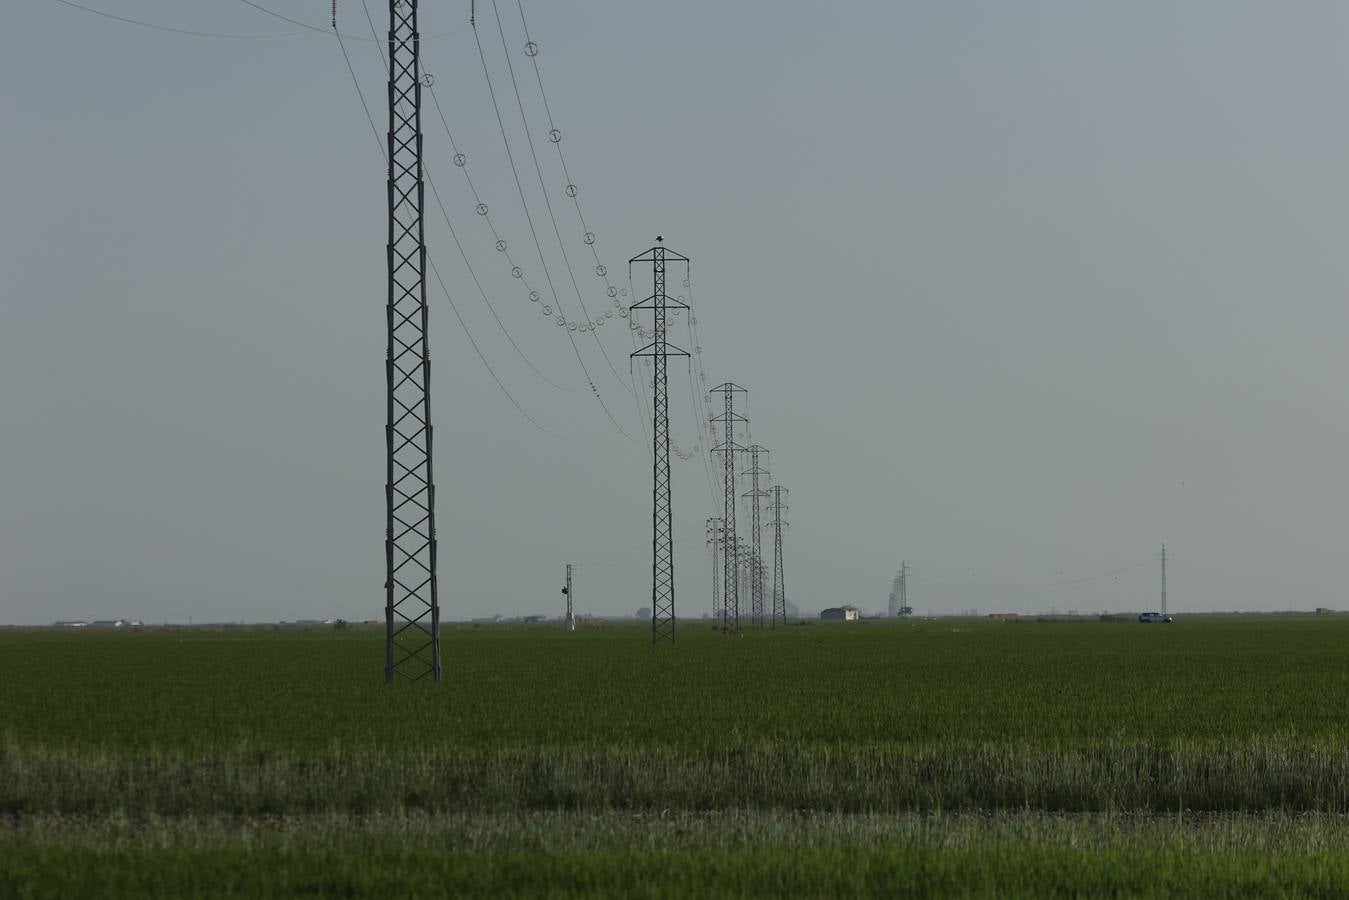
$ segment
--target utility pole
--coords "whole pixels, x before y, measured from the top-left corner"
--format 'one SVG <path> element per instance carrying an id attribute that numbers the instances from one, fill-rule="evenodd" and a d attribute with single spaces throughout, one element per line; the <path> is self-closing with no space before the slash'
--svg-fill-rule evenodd
<path id="1" fill-rule="evenodd" d="M 774 570 L 772 592 L 772 626 L 786 626 L 786 596 L 783 563 L 783 553 L 782 532 L 787 523 L 782 519 L 787 507 L 784 501 L 788 491 L 779 484 L 772 487 L 773 526 L 774 538 Z"/>
<path id="2" fill-rule="evenodd" d="M 723 569 L 723 631 L 739 634 L 741 630 L 739 618 L 739 587 L 736 524 L 736 499 L 734 454 L 745 452 L 745 448 L 734 442 L 734 427 L 737 422 L 745 423 L 749 420 L 734 411 L 734 398 L 736 393 L 746 394 L 747 390 L 728 381 L 712 389 L 709 393 L 722 393 L 724 397 L 724 413 L 711 419 L 713 423 L 724 423 L 724 440 L 712 448 L 712 452 L 723 454 L 723 498 L 724 504 L 722 525 Z"/>
<path id="3" fill-rule="evenodd" d="M 751 503 L 750 516 L 750 534 L 752 564 L 750 585 L 751 605 L 751 622 L 754 627 L 761 627 L 765 624 L 764 593 L 764 581 L 761 560 L 761 525 L 760 520 L 762 500 L 770 494 L 760 486 L 760 478 L 770 473 L 761 467 L 759 458 L 761 454 L 767 456 L 769 451 L 756 443 L 748 449 L 751 465 L 749 470 L 743 474 L 751 478 L 751 490 L 742 495 Z"/>
<path id="4" fill-rule="evenodd" d="M 721 519 L 716 517 L 709 517 L 706 521 L 706 544 L 711 551 L 712 565 L 712 614 L 714 618 L 720 615 L 721 605 L 721 593 L 720 586 L 721 578 L 720 563 Z"/>
<path id="5" fill-rule="evenodd" d="M 1167 554 L 1165 542 L 1162 543 L 1161 558 L 1161 613 L 1164 617 L 1167 613 L 1167 597 L 1166 574 L 1166 566 Z"/>
<path id="6" fill-rule="evenodd" d="M 427 266 L 423 214 L 424 191 L 422 145 L 418 0 L 389 0 L 388 68 L 387 199 L 388 204 L 386 398 L 386 642 L 385 681 L 417 681 L 430 676 L 437 684 L 442 681 L 436 560 L 435 492 L 432 468 L 432 427 L 425 271 Z"/>
<path id="7" fill-rule="evenodd" d="M 573 583 L 572 576 L 573 568 L 572 564 L 568 563 L 565 569 L 565 585 L 562 592 L 566 598 L 566 614 L 564 622 L 564 629 L 568 631 L 574 631 L 576 627 L 573 612 Z"/>
<path id="8" fill-rule="evenodd" d="M 671 308 L 688 310 L 686 303 L 668 298 L 666 291 L 666 267 L 668 259 L 689 264 L 689 259 L 664 247 L 662 237 L 657 235 L 655 247 L 629 260 L 629 271 L 633 263 L 650 263 L 653 271 L 653 292 L 650 297 L 629 307 L 632 311 L 649 310 L 653 312 L 652 342 L 630 354 L 633 358 L 647 357 L 654 361 L 652 401 L 653 424 L 652 589 L 652 643 L 675 642 L 674 576 L 672 512 L 667 370 L 669 355 L 689 357 L 688 352 L 667 343 L 667 313 Z"/>

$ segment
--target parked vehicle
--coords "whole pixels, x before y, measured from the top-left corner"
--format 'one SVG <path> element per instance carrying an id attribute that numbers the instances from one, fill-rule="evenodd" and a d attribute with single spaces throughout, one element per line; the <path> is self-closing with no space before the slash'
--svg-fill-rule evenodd
<path id="1" fill-rule="evenodd" d="M 1156 612 L 1144 612 L 1139 615 L 1138 619 L 1140 623 L 1171 623 L 1173 620 L 1170 615 L 1166 615 Z"/>

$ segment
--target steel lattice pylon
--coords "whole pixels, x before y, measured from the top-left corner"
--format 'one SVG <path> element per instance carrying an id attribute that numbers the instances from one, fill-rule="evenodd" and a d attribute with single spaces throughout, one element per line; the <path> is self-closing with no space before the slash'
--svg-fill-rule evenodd
<path id="1" fill-rule="evenodd" d="M 429 359 L 427 335 L 426 258 L 423 216 L 424 187 L 422 158 L 421 93 L 417 0 L 390 0 L 387 158 L 388 174 L 387 426 L 386 537 L 386 682 L 442 678 L 439 635 Z"/>
<path id="2" fill-rule="evenodd" d="M 746 389 L 729 381 L 714 388 L 709 393 L 723 393 L 725 410 L 721 415 L 713 417 L 711 422 L 724 424 L 724 441 L 711 449 L 713 453 L 723 453 L 723 498 L 724 504 L 722 524 L 723 602 L 723 631 L 740 633 L 739 608 L 739 561 L 736 533 L 736 500 L 734 455 L 746 449 L 735 443 L 733 430 L 736 422 L 748 422 L 747 418 L 734 412 L 734 395 L 747 393 Z"/>
<path id="3" fill-rule="evenodd" d="M 751 567 L 750 574 L 751 622 L 754 627 L 762 627 L 765 623 L 764 592 L 764 582 L 761 552 L 761 514 L 762 500 L 770 495 L 768 491 L 761 488 L 760 478 L 770 474 L 760 466 L 760 454 L 768 456 L 769 450 L 755 443 L 748 450 L 751 462 L 750 469 L 743 474 L 751 478 L 751 490 L 742 495 L 750 501 L 750 545 Z"/>
<path id="4" fill-rule="evenodd" d="M 712 606 L 711 611 L 714 618 L 721 612 L 721 592 L 720 588 L 721 576 L 719 561 L 721 537 L 721 519 L 716 517 L 709 517 L 706 521 L 706 544 L 711 551 L 712 565 Z"/>
<path id="5" fill-rule="evenodd" d="M 788 490 L 776 484 L 771 490 L 772 498 L 774 541 L 774 571 L 772 593 L 772 626 L 786 625 L 786 603 L 785 580 L 783 566 L 783 550 L 782 533 L 787 523 L 782 518 L 788 507 L 784 501 Z"/>
<path id="6" fill-rule="evenodd" d="M 675 641 L 674 578 L 670 453 L 667 371 L 669 355 L 688 357 L 688 352 L 667 343 L 667 313 L 670 308 L 688 309 L 683 302 L 670 300 L 666 293 L 666 264 L 672 260 L 688 264 L 689 259 L 662 246 L 662 238 L 658 236 L 656 246 L 629 261 L 630 270 L 633 263 L 650 262 L 653 270 L 653 294 L 645 300 L 631 306 L 631 310 L 649 310 L 653 312 L 652 342 L 632 353 L 631 357 L 648 357 L 654 361 L 652 402 L 653 420 L 653 508 L 652 642 Z"/>

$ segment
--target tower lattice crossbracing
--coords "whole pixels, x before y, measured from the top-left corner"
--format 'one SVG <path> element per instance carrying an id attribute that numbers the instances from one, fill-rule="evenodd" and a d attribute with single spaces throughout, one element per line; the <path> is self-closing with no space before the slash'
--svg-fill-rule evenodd
<path id="1" fill-rule="evenodd" d="M 631 356 L 651 358 L 653 365 L 652 393 L 653 489 L 652 520 L 652 642 L 675 641 L 675 601 L 668 389 L 668 356 L 688 356 L 687 352 L 667 342 L 669 310 L 689 308 L 683 302 L 670 299 L 666 292 L 666 268 L 669 261 L 678 261 L 688 265 L 688 258 L 667 249 L 657 237 L 657 246 L 629 261 L 630 266 L 634 263 L 651 263 L 653 275 L 653 294 L 630 308 L 634 311 L 649 311 L 653 313 L 652 342 L 633 352 Z"/>
<path id="2" fill-rule="evenodd" d="M 386 681 L 431 679 L 441 682 L 437 579 L 429 352 L 427 339 L 426 254 L 423 215 L 424 188 L 422 156 L 421 91 L 417 0 L 390 0 L 387 157 L 388 161 L 387 417 L 386 546 Z"/>
<path id="3" fill-rule="evenodd" d="M 729 381 L 712 389 L 709 393 L 722 393 L 724 401 L 724 412 L 710 420 L 715 424 L 724 424 L 724 440 L 711 451 L 722 454 L 723 474 L 722 562 L 723 568 L 722 592 L 723 600 L 722 629 L 726 632 L 739 633 L 741 628 L 739 617 L 739 553 L 736 532 L 736 507 L 735 454 L 744 452 L 745 448 L 734 441 L 734 427 L 736 423 L 746 423 L 747 419 L 735 412 L 734 398 L 737 393 L 746 394 L 745 389 Z"/>

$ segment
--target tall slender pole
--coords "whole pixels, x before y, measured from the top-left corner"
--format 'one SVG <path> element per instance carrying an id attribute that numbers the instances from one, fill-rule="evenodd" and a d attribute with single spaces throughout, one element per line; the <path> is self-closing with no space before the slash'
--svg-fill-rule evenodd
<path id="1" fill-rule="evenodd" d="M 900 612 L 901 616 L 908 616 L 911 612 L 911 608 L 907 599 L 907 561 L 902 561 L 900 576 Z"/>
<path id="2" fill-rule="evenodd" d="M 427 265 L 423 215 L 424 196 L 418 15 L 418 0 L 390 0 L 388 95 L 389 130 L 387 134 L 388 270 L 386 376 L 386 642 L 385 681 L 442 679 L 436 561 L 437 549 L 430 386 L 430 365 L 425 275 Z"/>
<path id="3" fill-rule="evenodd" d="M 666 292 L 666 268 L 668 260 L 681 261 L 687 265 L 689 260 L 663 246 L 663 238 L 657 236 L 657 246 L 629 260 L 629 266 L 637 262 L 651 263 L 653 275 L 653 293 L 649 298 L 630 307 L 633 311 L 648 310 L 653 313 L 652 342 L 632 353 L 632 357 L 647 357 L 653 359 L 654 369 L 652 399 L 653 424 L 652 585 L 652 642 L 675 641 L 673 530 L 668 402 L 668 357 L 672 355 L 688 357 L 688 353 L 667 342 L 667 316 L 670 309 L 688 309 L 683 302 L 670 299 Z"/>
<path id="4" fill-rule="evenodd" d="M 755 443 L 748 450 L 751 462 L 750 469 L 743 474 L 751 478 L 751 490 L 742 495 L 750 501 L 750 521 L 751 571 L 750 576 L 751 622 L 754 627 L 761 627 L 765 624 L 764 581 L 761 560 L 761 514 L 762 500 L 770 495 L 761 487 L 760 478 L 770 475 L 768 471 L 760 466 L 760 455 L 768 456 L 769 450 Z"/>
<path id="5" fill-rule="evenodd" d="M 570 631 L 575 631 L 575 621 L 573 611 L 573 578 L 572 580 L 573 567 L 571 563 L 567 563 L 565 570 L 565 584 L 563 592 L 566 598 L 566 613 L 564 621 L 564 629 Z"/>
<path id="6" fill-rule="evenodd" d="M 1166 567 L 1167 553 L 1165 543 L 1163 543 L 1161 554 L 1161 613 L 1164 617 L 1167 613 L 1167 600 Z"/>
<path id="7" fill-rule="evenodd" d="M 783 547 L 782 534 L 786 523 L 783 517 L 787 508 L 783 500 L 788 490 L 780 485 L 775 485 L 772 489 L 772 495 L 774 543 L 774 570 L 772 594 L 773 600 L 772 622 L 774 627 L 780 624 L 786 626 L 786 600 L 785 579 L 783 565 Z"/>
<path id="8" fill-rule="evenodd" d="M 709 393 L 723 393 L 725 412 L 712 418 L 712 422 L 724 424 L 724 440 L 711 451 L 723 454 L 723 510 L 722 533 L 723 561 L 723 632 L 739 634 L 741 630 L 739 615 L 739 568 L 736 529 L 736 495 L 734 454 L 745 452 L 745 448 L 734 442 L 734 424 L 748 422 L 747 418 L 733 411 L 735 393 L 746 393 L 745 389 L 728 381 L 712 389 Z"/>
<path id="9" fill-rule="evenodd" d="M 706 542 L 711 552 L 712 566 L 712 602 L 711 613 L 714 618 L 718 616 L 721 608 L 720 585 L 721 576 L 719 561 L 720 557 L 721 525 L 721 519 L 714 517 L 708 517 L 706 524 Z"/>

